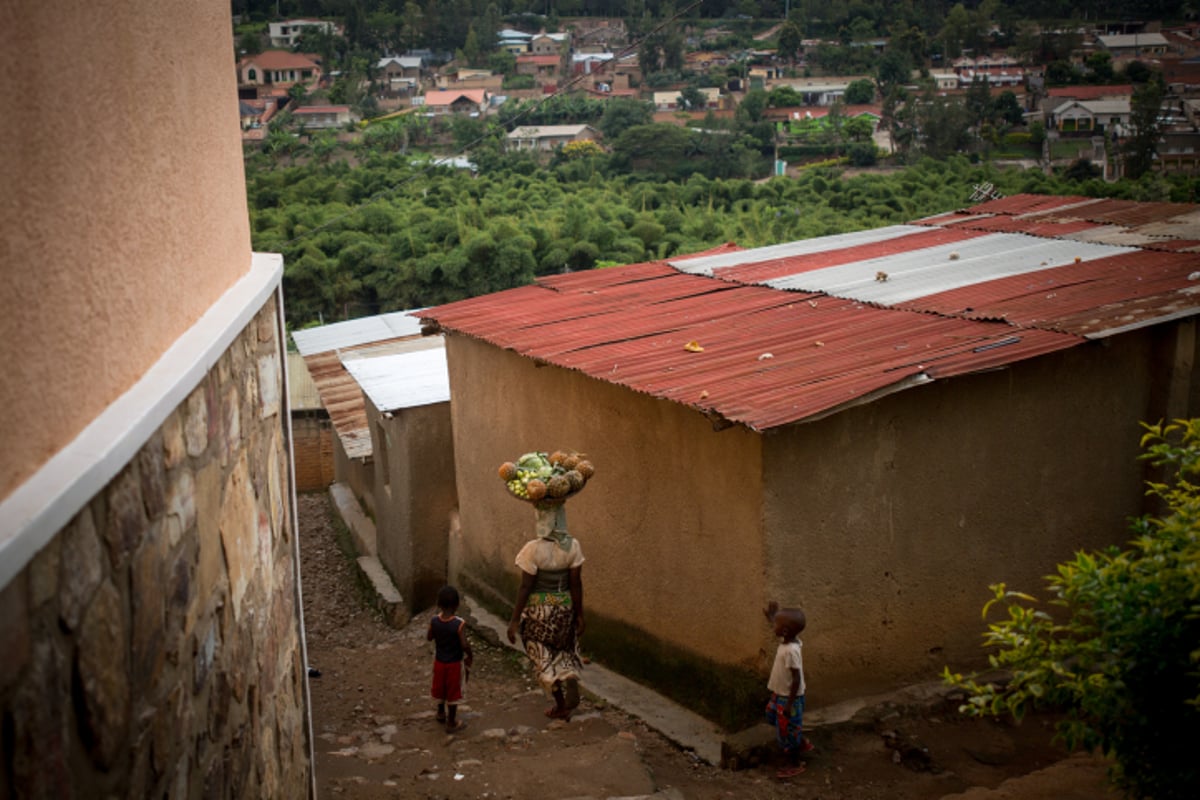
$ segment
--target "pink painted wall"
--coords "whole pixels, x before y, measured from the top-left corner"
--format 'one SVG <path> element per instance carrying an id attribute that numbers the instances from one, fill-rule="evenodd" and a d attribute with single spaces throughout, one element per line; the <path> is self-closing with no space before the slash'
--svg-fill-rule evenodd
<path id="1" fill-rule="evenodd" d="M 250 268 L 251 251 L 241 155 L 232 32 L 226 0 L 129 0 L 117 4 L 64 0 L 56 3 L 11 3 L 0 28 L 0 284 L 0 361 L 5 367 L 0 394 L 0 498 L 5 497 L 143 375 L 162 353 Z"/>

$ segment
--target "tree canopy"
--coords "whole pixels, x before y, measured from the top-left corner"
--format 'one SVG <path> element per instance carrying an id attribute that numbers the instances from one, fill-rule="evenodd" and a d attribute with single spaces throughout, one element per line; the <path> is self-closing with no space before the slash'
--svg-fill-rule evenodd
<path id="1" fill-rule="evenodd" d="M 1152 175 L 1138 182 L 1072 184 L 1032 171 L 973 165 L 963 156 L 923 161 L 896 173 L 846 177 L 836 168 L 816 168 L 761 183 L 728 175 L 741 160 L 762 158 L 742 133 L 717 129 L 707 133 L 670 125 L 632 124 L 611 143 L 612 154 L 595 147 L 565 148 L 546 165 L 518 153 L 480 152 L 478 172 L 433 165 L 429 158 L 396 146 L 338 150 L 327 137 L 316 137 L 303 153 L 296 138 L 280 133 L 279 144 L 289 155 L 252 154 L 247 160 L 247 183 L 254 249 L 284 254 L 287 322 L 294 327 L 446 302 L 527 283 L 542 274 L 593 268 L 599 263 L 632 263 L 700 250 L 727 242 L 751 247 L 903 222 L 965 205 L 975 183 L 992 182 L 1001 192 L 1080 193 L 1156 200 L 1187 199 L 1187 188 Z M 843 147 L 858 148 L 854 121 L 842 120 Z M 854 150 L 855 163 L 870 163 L 871 152 Z"/>

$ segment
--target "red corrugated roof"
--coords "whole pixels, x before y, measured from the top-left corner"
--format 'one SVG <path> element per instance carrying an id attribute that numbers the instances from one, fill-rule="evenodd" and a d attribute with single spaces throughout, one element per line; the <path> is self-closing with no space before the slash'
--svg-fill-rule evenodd
<path id="1" fill-rule="evenodd" d="M 554 287 L 537 284 L 423 311 L 422 318 L 436 319 L 441 328 L 470 335 L 522 354 L 651 395 L 675 401 L 760 431 L 816 415 L 887 388 L 991 367 L 1079 343 L 1076 337 L 1041 331 L 1015 333 L 1008 325 L 893 311 L 829 297 L 732 284 L 678 272 L 658 263 L 557 276 Z M 703 349 L 698 353 L 686 349 L 693 341 Z"/>
<path id="2" fill-rule="evenodd" d="M 521 354 L 697 409 L 713 417 L 764 430 L 832 413 L 841 408 L 931 380 L 1000 367 L 1126 329 L 1198 313 L 1200 306 L 1193 285 L 1200 276 L 1200 253 L 1169 251 L 1179 242 L 1168 234 L 1190 234 L 1197 206 L 1026 195 L 991 201 L 967 210 L 921 220 L 921 227 L 897 226 L 864 236 L 808 242 L 744 251 L 731 244 L 678 259 L 548 277 L 532 285 L 433 308 L 419 314 L 442 329 L 478 338 Z M 1152 241 L 1153 248 L 1090 241 L 1100 234 Z"/>
<path id="3" fill-rule="evenodd" d="M 895 307 L 977 319 L 1004 320 L 1016 326 L 1053 329 L 1085 336 L 1096 336 L 1127 326 L 1157 307 L 1169 315 L 1179 308 L 1176 302 L 1195 309 L 1196 301 L 1190 297 L 1198 281 L 1188 278 L 1200 265 L 1196 253 L 1166 253 L 1144 250 L 1055 269 L 997 279 L 986 283 L 926 296 Z"/>
<path id="4" fill-rule="evenodd" d="M 1133 86 L 1125 83 L 1124 85 L 1097 85 L 1048 88 L 1047 93 L 1048 97 L 1063 98 L 1068 98 L 1080 100 L 1091 100 L 1108 97 L 1132 96 Z"/>
<path id="5" fill-rule="evenodd" d="M 259 54 L 243 57 L 240 62 L 240 66 L 255 65 L 264 70 L 307 69 L 319 69 L 318 65 L 310 58 L 305 55 L 282 50 L 266 50 Z"/>
<path id="6" fill-rule="evenodd" d="M 516 64 L 528 64 L 550 66 L 557 65 L 561 59 L 558 55 L 547 55 L 521 54 L 516 57 Z"/>

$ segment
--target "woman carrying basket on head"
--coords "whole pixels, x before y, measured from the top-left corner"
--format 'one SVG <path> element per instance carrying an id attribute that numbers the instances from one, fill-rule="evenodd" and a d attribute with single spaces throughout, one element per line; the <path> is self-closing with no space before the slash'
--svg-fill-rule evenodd
<path id="1" fill-rule="evenodd" d="M 568 533 L 565 501 L 582 489 L 593 473 L 593 466 L 578 454 L 558 451 L 548 457 L 543 453 L 527 453 L 516 464 L 509 462 L 501 466 L 500 473 L 513 496 L 534 503 L 536 537 L 523 546 L 514 561 L 521 572 L 521 580 L 507 634 L 511 644 L 519 635 L 543 688 L 556 704 L 545 712 L 550 718 L 567 720 L 579 703 L 579 674 L 582 668 L 578 642 L 584 631 L 583 594 L 581 571 L 584 558 L 579 542 Z"/>
<path id="2" fill-rule="evenodd" d="M 520 550 L 515 561 L 523 574 L 507 633 L 510 643 L 515 643 L 518 633 L 533 664 L 542 688 L 554 699 L 555 705 L 545 712 L 549 718 L 568 720 L 579 703 L 579 673 L 582 667 L 577 639 L 584 633 L 583 594 L 581 571 L 584 558 L 579 542 L 567 532 L 565 506 L 560 504 L 552 508 L 537 508 L 537 538 L 530 541 Z"/>

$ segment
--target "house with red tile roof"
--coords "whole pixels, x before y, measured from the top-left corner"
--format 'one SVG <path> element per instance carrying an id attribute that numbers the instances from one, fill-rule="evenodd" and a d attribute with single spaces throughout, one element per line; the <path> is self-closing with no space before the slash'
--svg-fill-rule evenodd
<path id="1" fill-rule="evenodd" d="M 490 93 L 484 89 L 471 89 L 469 90 L 435 90 L 427 91 L 421 98 L 414 98 L 413 106 L 423 106 L 426 112 L 434 114 L 467 113 L 482 113 L 486 112 L 490 97 Z"/>
<path id="2" fill-rule="evenodd" d="M 322 74 L 321 66 L 313 59 L 306 55 L 280 50 L 268 50 L 261 53 L 243 57 L 238 64 L 238 81 L 241 86 L 261 86 L 266 85 L 285 86 L 297 83 L 313 83 L 319 80 Z"/>
<path id="3" fill-rule="evenodd" d="M 538 85 L 555 82 L 558 80 L 563 59 L 557 55 L 547 55 L 521 54 L 516 57 L 516 70 L 518 75 L 532 76 Z"/>

